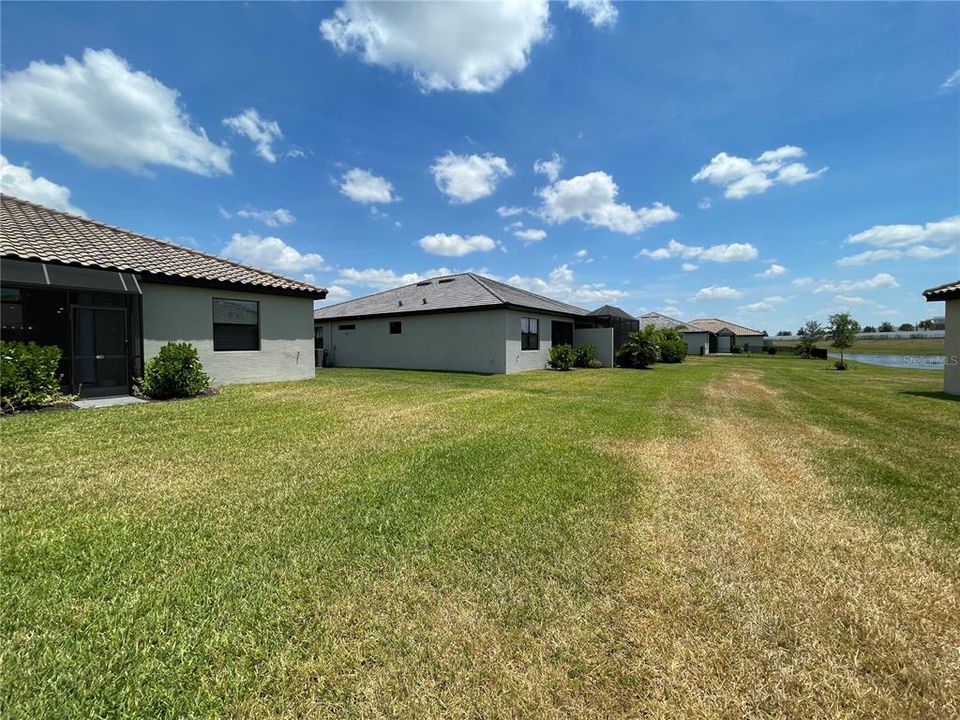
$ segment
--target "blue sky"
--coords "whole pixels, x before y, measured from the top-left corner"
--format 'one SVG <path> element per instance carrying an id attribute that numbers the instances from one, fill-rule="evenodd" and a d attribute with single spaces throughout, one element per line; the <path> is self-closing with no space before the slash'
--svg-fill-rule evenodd
<path id="1" fill-rule="evenodd" d="M 863 323 L 915 321 L 943 311 L 921 299 L 920 290 L 960 276 L 960 4 L 894 4 L 619 4 L 584 0 L 567 4 L 170 3 L 166 4 L 4 3 L 2 31 L 2 181 L 5 192 L 306 279 L 330 288 L 333 302 L 440 272 L 472 269 L 590 308 L 609 301 L 635 313 L 656 309 L 684 319 L 715 315 L 774 332 L 847 308 Z"/>

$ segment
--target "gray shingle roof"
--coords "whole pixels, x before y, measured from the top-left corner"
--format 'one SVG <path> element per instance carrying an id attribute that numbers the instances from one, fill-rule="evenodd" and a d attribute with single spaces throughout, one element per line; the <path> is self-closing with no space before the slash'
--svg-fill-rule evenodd
<path id="1" fill-rule="evenodd" d="M 650 312 L 639 316 L 638 317 L 641 327 L 652 324 L 658 329 L 673 328 L 679 327 L 684 332 L 704 332 L 702 328 L 697 328 L 687 323 L 657 312 Z"/>
<path id="2" fill-rule="evenodd" d="M 435 277 L 416 283 L 317 309 L 314 314 L 315 319 L 339 319 L 402 314 L 417 314 L 465 309 L 493 308 L 510 306 L 563 315 L 584 316 L 588 313 L 583 309 L 542 296 L 472 273 L 462 273 L 453 275 Z"/>
<path id="3" fill-rule="evenodd" d="M 132 272 L 172 278 L 218 282 L 317 298 L 325 298 L 326 290 L 306 283 L 150 237 L 22 200 L 3 193 L 0 197 L 0 256 Z"/>
<path id="4" fill-rule="evenodd" d="M 739 336 L 764 335 L 763 331 L 752 329 L 732 322 L 717 318 L 703 318 L 690 320 L 689 324 L 712 333 L 717 333 L 726 328 L 735 335 Z"/>
<path id="5" fill-rule="evenodd" d="M 943 301 L 943 300 L 960 298 L 960 280 L 950 282 L 924 290 L 923 294 L 927 301 Z"/>
<path id="6" fill-rule="evenodd" d="M 591 316 L 604 316 L 617 317 L 632 320 L 637 319 L 621 308 L 607 304 L 606 304 L 588 313 Z"/>

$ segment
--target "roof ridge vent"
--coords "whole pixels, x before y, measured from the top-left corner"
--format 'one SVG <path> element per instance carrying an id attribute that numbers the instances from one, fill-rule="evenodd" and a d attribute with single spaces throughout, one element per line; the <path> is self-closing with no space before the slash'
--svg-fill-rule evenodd
<path id="1" fill-rule="evenodd" d="M 416 283 L 417 286 L 427 286 L 432 284 L 432 281 L 428 280 L 424 281 L 421 281 Z"/>

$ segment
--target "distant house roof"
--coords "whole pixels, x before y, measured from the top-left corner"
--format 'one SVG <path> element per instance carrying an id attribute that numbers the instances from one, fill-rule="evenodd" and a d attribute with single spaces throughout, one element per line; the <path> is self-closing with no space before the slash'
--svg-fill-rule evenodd
<path id="1" fill-rule="evenodd" d="M 765 332 L 753 329 L 725 320 L 717 318 L 702 318 L 690 320 L 689 324 L 697 328 L 716 334 L 725 329 L 737 336 L 761 336 Z"/>
<path id="2" fill-rule="evenodd" d="M 632 320 L 636 319 L 622 308 L 606 304 L 590 312 L 589 311 L 588 316 L 606 316 L 615 317 Z"/>
<path id="3" fill-rule="evenodd" d="M 960 298 L 960 280 L 949 282 L 942 285 L 930 288 L 924 291 L 923 294 L 927 301 L 942 301 Z"/>
<path id="4" fill-rule="evenodd" d="M 439 312 L 513 307 L 569 316 L 586 316 L 587 312 L 580 308 L 564 303 L 472 273 L 462 273 L 446 276 L 439 276 L 401 287 L 317 309 L 314 314 L 315 319 L 349 319 L 376 316 L 423 314 Z"/>
<path id="5" fill-rule="evenodd" d="M 648 312 L 638 317 L 641 327 L 653 324 L 657 329 L 675 328 L 679 328 L 684 332 L 704 332 L 704 330 L 694 327 L 690 324 L 663 314 L 655 312 Z"/>
<path id="6" fill-rule="evenodd" d="M 0 217 L 0 253 L 3 257 L 140 273 L 146 279 L 221 283 L 256 290 L 303 296 L 321 299 L 327 295 L 325 289 L 168 242 L 25 201 L 3 193 Z"/>

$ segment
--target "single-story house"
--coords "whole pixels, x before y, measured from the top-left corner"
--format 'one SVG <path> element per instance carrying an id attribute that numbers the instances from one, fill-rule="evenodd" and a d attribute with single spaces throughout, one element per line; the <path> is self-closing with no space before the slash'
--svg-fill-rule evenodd
<path id="1" fill-rule="evenodd" d="M 749 328 L 729 321 L 717 318 L 701 318 L 690 320 L 688 324 L 709 334 L 709 353 L 728 353 L 735 347 L 747 348 L 752 352 L 761 352 L 764 348 L 764 342 L 767 336 L 766 332 Z"/>
<path id="2" fill-rule="evenodd" d="M 680 330 L 687 344 L 688 354 L 693 355 L 709 354 L 710 350 L 709 339 L 709 333 L 705 330 L 695 327 L 690 324 L 656 312 L 649 312 L 637 317 L 642 328 L 652 324 L 659 329 L 676 328 Z"/>
<path id="3" fill-rule="evenodd" d="M 327 364 L 339 366 L 453 371 L 498 374 L 546 368 L 551 345 L 589 343 L 594 346 L 597 359 L 607 367 L 613 366 L 613 329 L 593 327 L 586 310 L 472 273 L 463 273 L 422 280 L 416 283 L 318 309 L 314 312 L 318 358 L 325 355 Z"/>
<path id="4" fill-rule="evenodd" d="M 923 294 L 928 302 L 945 301 L 945 352 L 944 375 L 944 392 L 953 395 L 960 395 L 960 280 L 924 290 Z"/>
<path id="5" fill-rule="evenodd" d="M 597 327 L 604 327 L 613 329 L 613 341 L 615 351 L 621 347 L 630 333 L 638 331 L 640 327 L 639 321 L 624 310 L 618 307 L 607 304 L 590 312 L 589 315 Z"/>
<path id="6" fill-rule="evenodd" d="M 327 296 L 322 288 L 140 234 L 48 208 L 3 194 L 0 216 L 0 289 L 2 293 L 2 338 L 61 347 L 61 373 L 65 390 L 85 396 L 127 394 L 147 361 L 168 341 L 186 341 L 197 347 L 203 365 L 215 384 L 311 378 L 314 374 L 312 301 Z"/>

